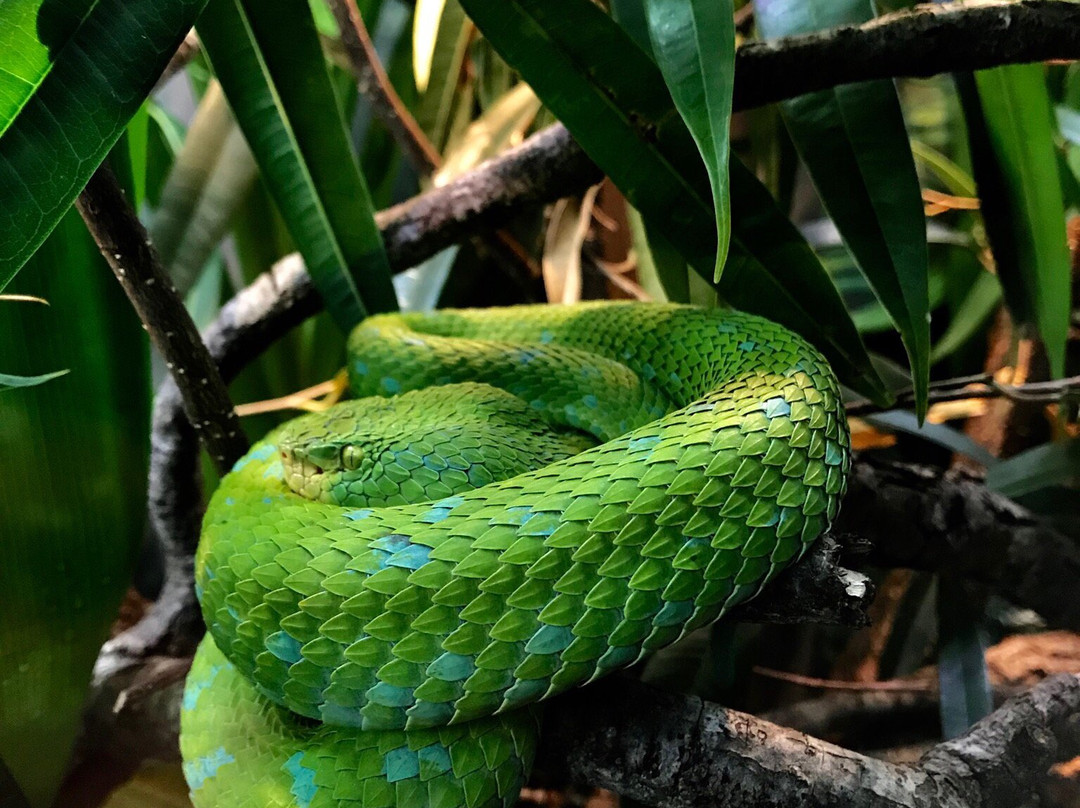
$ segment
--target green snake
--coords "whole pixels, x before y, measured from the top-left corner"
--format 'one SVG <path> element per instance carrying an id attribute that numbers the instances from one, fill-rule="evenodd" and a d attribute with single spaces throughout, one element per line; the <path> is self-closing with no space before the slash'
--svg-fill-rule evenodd
<path id="1" fill-rule="evenodd" d="M 582 304 L 381 315 L 364 320 L 349 338 L 351 400 L 289 422 L 256 445 L 221 482 L 208 507 L 196 560 L 197 591 L 209 630 L 189 674 L 181 712 L 184 770 L 196 808 L 324 808 L 328 806 L 467 808 L 512 805 L 531 764 L 538 736 L 537 702 L 640 660 L 751 597 L 822 534 L 836 515 L 850 466 L 849 435 L 836 380 L 822 355 L 786 329 L 751 314 L 666 304 Z"/>

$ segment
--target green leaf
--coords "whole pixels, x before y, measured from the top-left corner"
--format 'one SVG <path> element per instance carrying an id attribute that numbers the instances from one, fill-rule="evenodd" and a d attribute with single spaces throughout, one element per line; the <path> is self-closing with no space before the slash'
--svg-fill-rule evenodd
<path id="1" fill-rule="evenodd" d="M 796 148 L 806 164 L 824 204 L 863 273 L 899 329 L 909 356 L 916 396 L 916 412 L 921 419 L 926 413 L 930 355 L 928 269 L 925 220 L 920 188 L 896 91 L 890 80 L 843 85 L 782 102 L 781 111 Z M 810 33 L 839 26 L 864 23 L 873 17 L 867 0 L 760 0 L 755 5 L 755 20 L 762 35 L 768 38 Z"/>
<path id="2" fill-rule="evenodd" d="M 690 298 L 688 282 L 688 268 L 680 253 L 661 235 L 648 227 L 640 213 L 631 206 L 628 210 L 628 217 L 636 260 L 639 279 L 643 287 L 654 300 L 688 303 Z"/>
<path id="3" fill-rule="evenodd" d="M 520 73 L 655 230 L 668 238 L 700 275 L 711 280 L 715 270 L 716 228 L 708 178 L 692 138 L 675 109 L 658 68 L 615 22 L 588 0 L 464 0 L 463 6 L 494 46 Z M 880 402 L 887 397 L 834 286 L 801 235 L 776 206 L 768 192 L 740 162 L 730 162 L 730 189 L 734 216 L 728 261 L 717 289 L 733 305 L 771 318 L 797 331 L 823 351 L 843 381 Z"/>
<path id="4" fill-rule="evenodd" d="M 926 440 L 952 452 L 963 454 L 978 462 L 989 470 L 1000 462 L 983 447 L 963 433 L 942 424 L 921 422 L 912 411 L 900 410 L 893 410 L 869 416 L 865 416 L 864 420 L 877 428 L 892 432 L 899 431 Z"/>
<path id="5" fill-rule="evenodd" d="M 0 391 L 17 388 L 30 387 L 36 386 L 67 374 L 70 371 L 66 369 L 38 375 L 20 375 L 0 373 Z"/>
<path id="6" fill-rule="evenodd" d="M 646 0 L 645 7 L 653 51 L 676 106 L 687 125 L 699 149 L 710 179 L 718 239 L 713 281 L 720 280 L 730 241 L 731 207 L 728 185 L 728 166 L 730 154 L 730 127 L 734 81 L 735 35 L 733 0 Z"/>
<path id="7" fill-rule="evenodd" d="M 989 488 L 1008 497 L 1020 497 L 1042 489 L 1057 486 L 1075 487 L 1080 486 L 1080 439 L 1075 438 L 1065 441 L 1045 444 L 1027 450 L 999 463 L 987 472 L 986 483 Z"/>
<path id="8" fill-rule="evenodd" d="M 182 148 L 177 155 L 162 191 L 160 202 L 148 229 L 161 258 L 180 294 L 187 295 L 225 233 L 238 205 L 250 190 L 256 178 L 257 167 L 246 142 L 227 106 L 219 83 L 213 81 L 201 101 Z"/>
<path id="9" fill-rule="evenodd" d="M 211 0 L 197 28 L 236 119 L 245 135 L 261 171 L 329 311 L 342 329 L 348 330 L 370 312 L 393 310 L 397 307 L 388 263 L 367 186 L 349 145 L 342 112 L 327 69 L 310 9 L 306 3 L 287 2 L 257 3 L 253 0 Z"/>
<path id="10" fill-rule="evenodd" d="M 0 27 L 0 279 L 1 290 L 52 231 L 94 171 L 124 131 L 207 0 L 75 0 L 61 3 L 42 0 L 18 0 L 3 4 L 3 23 Z"/>
<path id="11" fill-rule="evenodd" d="M 965 582 L 955 576 L 941 575 L 939 582 L 938 595 L 939 647 L 938 672 L 940 695 L 940 713 L 943 738 L 956 738 L 994 709 L 985 658 L 985 646 L 979 626 L 982 602 L 965 592 Z"/>
<path id="12" fill-rule="evenodd" d="M 83 706 L 93 666 L 128 583 L 134 557 L 142 543 L 151 394 L 147 340 L 127 300 L 75 211 L 69 211 L 11 287 L 47 298 L 52 306 L 5 305 L 0 321 L 0 367 L 22 375 L 43 367 L 68 367 L 70 372 L 43 385 L 10 390 L 0 396 L 0 456 L 14 473 L 0 474 L 0 511 L 3 523 L 4 558 L 0 573 L 0 755 L 34 808 L 49 806 L 67 766 L 69 753 L 81 726 Z"/>
<path id="13" fill-rule="evenodd" d="M 1044 343 L 1053 375 L 1063 375 L 1070 310 L 1070 260 L 1065 229 L 1064 208 L 1051 123 L 1053 115 L 1041 65 L 1010 65 L 975 73 L 976 108 L 970 98 L 966 107 L 973 157 L 986 225 L 1007 304 L 1018 321 L 1035 323 Z M 978 137 L 985 137 L 985 154 L 976 147 Z"/>
<path id="14" fill-rule="evenodd" d="M 988 272 L 983 271 L 978 275 L 960 304 L 955 311 L 946 330 L 934 346 L 931 355 L 931 361 L 935 363 L 948 356 L 965 344 L 979 332 L 984 324 L 997 307 L 1002 297 L 1001 285 L 997 278 Z"/>

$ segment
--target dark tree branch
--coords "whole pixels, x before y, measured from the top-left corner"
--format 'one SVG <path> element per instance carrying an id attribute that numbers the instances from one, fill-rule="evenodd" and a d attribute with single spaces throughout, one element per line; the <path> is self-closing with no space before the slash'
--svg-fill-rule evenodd
<path id="1" fill-rule="evenodd" d="M 1063 673 L 1010 700 L 959 738 L 935 746 L 914 766 L 897 765 L 866 757 L 777 724 L 691 697 L 662 692 L 620 676 L 558 697 L 547 705 L 537 769 L 554 782 L 573 781 L 606 788 L 659 808 L 714 808 L 720 801 L 727 808 L 760 808 L 828 805 L 832 808 L 1013 808 L 1033 793 L 1052 764 L 1080 754 L 1080 676 Z M 88 715 L 88 742 L 107 748 L 131 765 L 148 758 L 175 760 L 181 685 L 174 674 L 184 663 L 152 657 L 143 667 L 126 671 L 97 685 Z"/>
<path id="2" fill-rule="evenodd" d="M 980 69 L 1009 64 L 1080 58 L 1080 7 L 1058 0 L 1001 1 L 976 4 L 949 3 L 920 5 L 911 10 L 889 14 L 859 26 L 848 26 L 817 33 L 743 45 L 736 53 L 735 109 L 759 106 L 846 83 L 900 77 L 927 77 L 939 74 Z"/>
<path id="3" fill-rule="evenodd" d="M 957 470 L 943 471 L 924 467 L 877 463 L 863 457 L 855 464 L 836 529 L 872 539 L 871 561 L 885 567 L 905 567 L 953 573 L 989 586 L 1015 603 L 1038 611 L 1052 627 L 1080 630 L 1080 599 L 1075 598 L 1076 583 L 1080 578 L 1080 547 L 1073 537 L 1067 536 L 1005 497 L 989 491 L 978 478 Z"/>
<path id="4" fill-rule="evenodd" d="M 720 801 L 727 808 L 778 806 L 852 806 L 892 806 L 908 808 L 1008 808 L 1025 802 L 1052 764 L 1080 753 L 1080 675 L 1057 675 L 1007 703 L 959 738 L 936 746 L 915 766 L 900 766 L 865 757 L 792 730 L 694 698 L 661 693 L 622 678 L 561 697 L 547 712 L 538 765 L 546 774 L 606 788 L 660 808 L 712 808 Z"/>
<path id="5" fill-rule="evenodd" d="M 219 470 L 224 474 L 247 450 L 247 442 L 217 368 L 176 290 L 161 264 L 144 228 L 126 199 L 111 169 L 105 163 L 97 170 L 75 204 L 95 241 L 120 283 L 174 378 L 179 379 L 183 408 Z"/>
<path id="6" fill-rule="evenodd" d="M 349 62 L 358 80 L 358 88 L 390 132 L 398 146 L 421 175 L 433 174 L 442 160 L 439 154 L 400 99 L 382 66 L 358 9 L 355 0 L 330 0 L 329 5 L 340 30 L 342 44 Z"/>

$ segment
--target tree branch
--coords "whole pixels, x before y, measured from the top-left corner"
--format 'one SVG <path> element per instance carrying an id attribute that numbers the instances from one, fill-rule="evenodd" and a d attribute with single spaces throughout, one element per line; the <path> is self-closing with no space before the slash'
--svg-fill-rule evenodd
<path id="1" fill-rule="evenodd" d="M 111 169 L 104 163 L 95 173 L 76 201 L 76 206 L 100 250 L 113 271 L 173 376 L 184 380 L 180 387 L 183 410 L 196 429 L 219 471 L 225 473 L 247 450 L 248 444 L 218 371 L 179 295 L 161 264 L 144 228 L 126 199 Z"/>
<path id="2" fill-rule="evenodd" d="M 1036 610 L 1052 626 L 1080 631 L 1080 601 L 1075 596 L 1076 581 L 1080 580 L 1080 548 L 1074 538 L 1066 535 L 1007 498 L 989 491 L 976 476 L 957 470 L 944 471 L 918 466 L 879 463 L 863 456 L 855 463 L 849 486 L 835 530 L 872 539 L 871 562 L 887 567 L 904 567 L 952 573 L 988 585 L 1014 603 Z"/>
<path id="3" fill-rule="evenodd" d="M 765 720 L 692 697 L 659 691 L 619 675 L 559 697 L 547 705 L 537 767 L 547 781 L 578 782 L 609 789 L 658 808 L 714 808 L 721 793 L 726 808 L 756 808 L 828 805 L 832 808 L 879 806 L 890 808 L 1007 808 L 1024 803 L 1054 763 L 1080 754 L 1080 675 L 1064 674 L 1050 678 L 1006 703 L 959 738 L 937 745 L 914 766 L 891 764 L 855 753 Z M 145 667 L 124 672 L 97 689 L 88 714 L 88 739 L 99 748 L 107 748 L 129 765 L 148 758 L 175 760 L 178 756 L 176 740 L 182 685 L 174 674 L 183 664 L 153 657 Z M 147 680 L 160 679 L 160 687 L 147 687 Z"/>
<path id="4" fill-rule="evenodd" d="M 865 757 L 792 730 L 694 698 L 661 693 L 622 678 L 560 697 L 546 713 L 538 765 L 549 775 L 606 788 L 659 808 L 714 808 L 721 793 L 726 808 L 773 806 L 892 806 L 908 808 L 1006 808 L 1024 803 L 1053 763 L 1080 753 L 1080 723 L 1074 719 L 1080 707 L 1080 675 L 1059 675 L 1014 698 L 958 739 L 937 745 L 915 766 L 900 766 Z"/>
<path id="5" fill-rule="evenodd" d="M 736 53 L 734 109 L 759 106 L 846 83 L 900 77 L 927 77 L 944 73 L 976 70 L 1008 64 L 1080 58 L 1080 7 L 1058 0 L 994 0 L 980 4 L 953 3 L 920 5 L 911 10 L 886 15 L 859 26 L 847 26 L 817 33 L 743 45 Z"/>

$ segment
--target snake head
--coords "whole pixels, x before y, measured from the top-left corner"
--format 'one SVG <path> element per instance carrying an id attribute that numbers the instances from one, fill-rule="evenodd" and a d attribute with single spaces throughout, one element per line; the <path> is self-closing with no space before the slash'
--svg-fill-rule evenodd
<path id="1" fill-rule="evenodd" d="M 309 499 L 341 505 L 355 505 L 355 496 L 370 476 L 378 450 L 369 431 L 360 428 L 360 419 L 355 418 L 346 408 L 322 413 L 316 413 L 299 418 L 283 427 L 276 441 L 279 449 L 286 483 L 294 492 Z"/>

